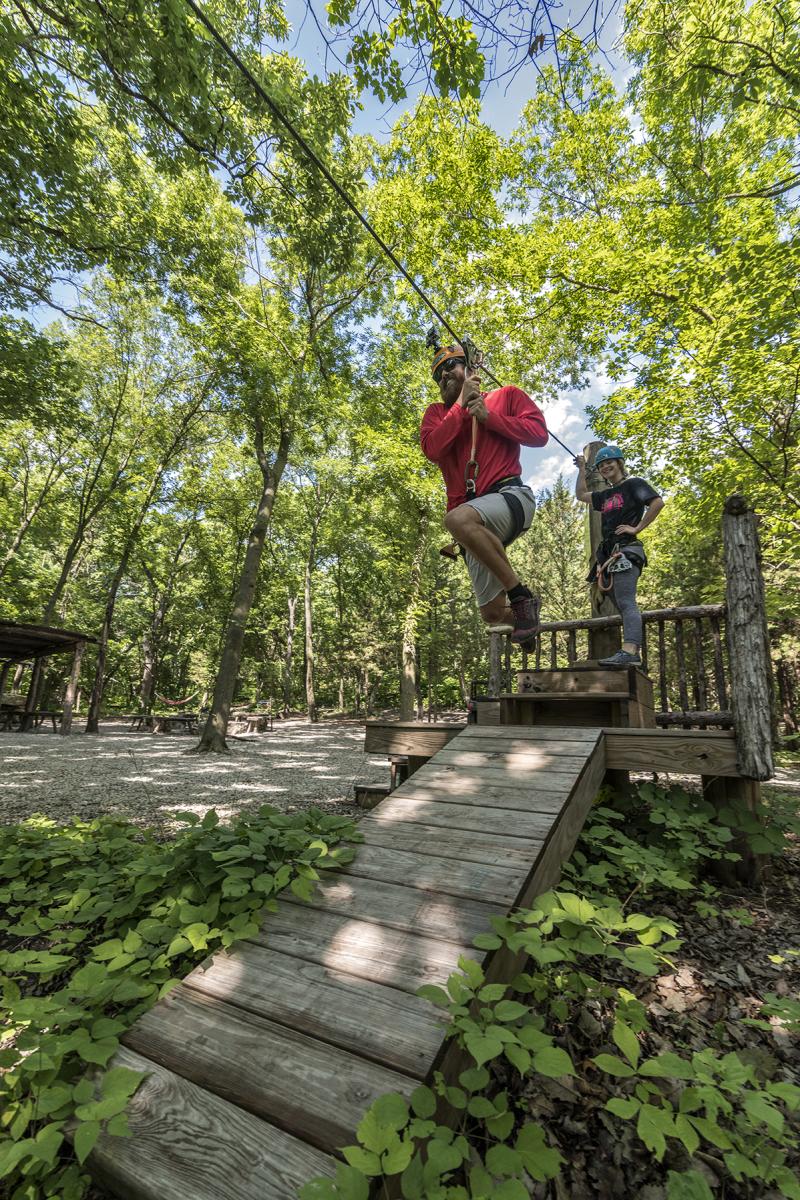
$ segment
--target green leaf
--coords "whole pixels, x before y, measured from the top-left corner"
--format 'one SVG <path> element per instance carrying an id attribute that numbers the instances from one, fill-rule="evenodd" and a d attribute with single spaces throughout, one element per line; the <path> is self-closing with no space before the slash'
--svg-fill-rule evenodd
<path id="1" fill-rule="evenodd" d="M 575 1069 L 570 1055 L 564 1050 L 555 1046 L 550 1046 L 535 1052 L 533 1056 L 533 1069 L 538 1073 L 547 1077 L 554 1078 L 575 1074 Z"/>
<path id="2" fill-rule="evenodd" d="M 603 1053 L 594 1057 L 591 1061 L 601 1070 L 608 1074 L 622 1078 L 631 1078 L 635 1073 L 633 1069 L 619 1057 L 612 1055 Z"/>
<path id="3" fill-rule="evenodd" d="M 399 1174 L 403 1172 L 409 1164 L 414 1153 L 414 1143 L 410 1139 L 398 1140 L 396 1146 L 392 1146 L 381 1156 L 381 1163 L 384 1174 L 388 1176 Z"/>
<path id="4" fill-rule="evenodd" d="M 499 1056 L 503 1050 L 503 1043 L 497 1038 L 473 1034 L 466 1034 L 464 1041 L 467 1049 L 479 1067 Z"/>
<path id="5" fill-rule="evenodd" d="M 366 1176 L 371 1177 L 382 1174 L 379 1156 L 375 1153 L 358 1146 L 349 1146 L 342 1149 L 342 1153 L 349 1164 Z"/>
<path id="6" fill-rule="evenodd" d="M 625 1056 L 632 1067 L 636 1068 L 640 1055 L 640 1047 L 638 1039 L 632 1029 L 622 1021 L 616 1019 L 612 1031 L 612 1039 Z"/>
<path id="7" fill-rule="evenodd" d="M 406 1126 L 409 1119 L 409 1108 L 404 1098 L 399 1093 L 387 1093 L 374 1102 L 371 1110 L 380 1124 L 394 1131 L 398 1131 Z"/>
<path id="8" fill-rule="evenodd" d="M 485 1067 L 476 1067 L 470 1068 L 460 1073 L 459 1078 L 460 1085 L 467 1091 L 472 1093 L 484 1089 L 488 1084 L 491 1076 Z"/>
<path id="9" fill-rule="evenodd" d="M 517 1001 L 511 1000 L 502 1000 L 495 1005 L 493 1013 L 494 1019 L 500 1022 L 507 1022 L 517 1020 L 526 1015 L 529 1010 L 527 1006 Z"/>
<path id="10" fill-rule="evenodd" d="M 667 1171 L 667 1200 L 714 1200 L 713 1194 L 704 1176 L 697 1171 L 692 1170 L 684 1172 Z"/>
<path id="11" fill-rule="evenodd" d="M 410 1100 L 411 1107 L 416 1116 L 424 1119 L 432 1117 L 436 1110 L 436 1098 L 432 1090 L 424 1085 L 420 1085 L 411 1093 Z"/>
<path id="12" fill-rule="evenodd" d="M 499 1144 L 490 1147 L 485 1156 L 486 1169 L 494 1176 L 506 1177 L 516 1175 L 523 1168 L 523 1160 L 521 1155 L 515 1150 L 505 1144 Z"/>
<path id="13" fill-rule="evenodd" d="M 671 1052 L 667 1052 L 643 1062 L 639 1068 L 639 1074 L 648 1077 L 660 1077 L 686 1080 L 695 1078 L 695 1072 L 692 1064 Z"/>
<path id="14" fill-rule="evenodd" d="M 75 1130 L 73 1144 L 78 1162 L 82 1165 L 90 1154 L 100 1134 L 101 1127 L 99 1121 L 87 1121 L 79 1124 Z"/>
<path id="15" fill-rule="evenodd" d="M 640 1109 L 637 1120 L 637 1134 L 649 1150 L 655 1155 L 656 1159 L 660 1162 L 666 1149 L 665 1135 L 674 1134 L 674 1123 L 671 1115 L 664 1109 L 656 1107 L 648 1103 L 643 1103 Z"/>
<path id="16" fill-rule="evenodd" d="M 519 1072 L 521 1076 L 525 1075 L 531 1067 L 532 1057 L 530 1052 L 522 1046 L 511 1044 L 507 1044 L 504 1049 L 505 1055 L 512 1064 Z"/>
<path id="17" fill-rule="evenodd" d="M 612 1097 L 607 1102 L 605 1106 L 607 1110 L 623 1119 L 630 1119 L 637 1113 L 640 1107 L 640 1101 L 634 1097 L 627 1098 L 617 1097 Z"/>
<path id="18" fill-rule="evenodd" d="M 687 1118 L 702 1137 L 720 1149 L 725 1150 L 732 1149 L 732 1144 L 728 1136 L 715 1121 L 692 1114 Z"/>
<path id="19" fill-rule="evenodd" d="M 445 1008 L 450 1006 L 451 1001 L 446 991 L 442 988 L 436 985 L 426 984 L 417 989 L 416 995 L 428 1001 L 439 1007 Z"/>
<path id="20" fill-rule="evenodd" d="M 447 1144 L 435 1138 L 428 1143 L 426 1168 L 430 1168 L 431 1173 L 438 1179 L 444 1174 L 457 1169 L 461 1164 L 463 1155 L 454 1144 Z"/>
<path id="21" fill-rule="evenodd" d="M 524 1125 L 517 1138 L 515 1148 L 521 1159 L 528 1174 L 535 1180 L 541 1182 L 555 1178 L 559 1173 L 561 1164 L 563 1160 L 560 1152 L 547 1144 L 544 1130 L 537 1123 L 529 1122 Z"/>
<path id="22" fill-rule="evenodd" d="M 744 1108 L 750 1118 L 757 1124 L 766 1124 L 773 1134 L 777 1136 L 782 1133 L 784 1125 L 784 1118 L 780 1111 L 770 1103 L 763 1093 L 757 1092 L 747 1092 L 744 1098 Z"/>

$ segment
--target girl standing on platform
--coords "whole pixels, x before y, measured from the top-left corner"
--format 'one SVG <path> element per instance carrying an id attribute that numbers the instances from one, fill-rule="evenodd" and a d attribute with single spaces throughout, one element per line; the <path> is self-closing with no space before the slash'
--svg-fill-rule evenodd
<path id="1" fill-rule="evenodd" d="M 623 646 L 615 655 L 600 660 L 600 665 L 614 667 L 641 666 L 642 620 L 636 597 L 639 576 L 647 562 L 645 551 L 637 536 L 653 522 L 664 507 L 664 500 L 644 479 L 626 476 L 622 451 L 616 446 L 608 445 L 599 449 L 594 464 L 608 486 L 604 491 L 592 492 L 586 487 L 586 463 L 583 454 L 573 459 L 578 469 L 576 498 L 592 507 L 602 515 L 602 536 L 588 578 L 589 582 L 597 582 L 602 591 L 609 592 L 623 619 Z"/>

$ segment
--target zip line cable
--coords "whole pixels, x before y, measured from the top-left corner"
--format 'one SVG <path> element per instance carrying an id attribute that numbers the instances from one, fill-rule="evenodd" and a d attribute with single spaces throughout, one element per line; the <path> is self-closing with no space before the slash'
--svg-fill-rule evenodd
<path id="1" fill-rule="evenodd" d="M 194 0 L 184 0 L 187 6 L 208 31 L 224 53 L 248 81 L 272 114 L 316 167 L 340 198 L 353 213 L 437 320 L 460 345 L 462 339 L 419 286 L 375 228 L 358 207 L 303 136 L 270 97 L 262 85 L 204 12 Z M 548 431 L 550 436 L 574 459 L 574 454 L 556 435 Z M 498 386 L 503 386 L 484 366 L 480 367 L 487 377 Z"/>

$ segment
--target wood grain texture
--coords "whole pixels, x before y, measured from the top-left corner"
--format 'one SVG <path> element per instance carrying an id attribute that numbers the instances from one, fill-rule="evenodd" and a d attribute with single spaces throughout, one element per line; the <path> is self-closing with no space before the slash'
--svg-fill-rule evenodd
<path id="1" fill-rule="evenodd" d="M 548 775 L 566 774 L 573 778 L 583 765 L 585 756 L 566 753 L 539 746 L 526 746 L 517 742 L 500 748 L 475 748 L 471 742 L 467 748 L 459 742 L 438 752 L 433 762 L 429 761 L 432 766 L 485 767 L 523 773 L 529 776 L 534 772 L 546 771 Z M 552 744 L 561 747 L 563 743 Z"/>
<path id="2" fill-rule="evenodd" d="M 625 678 L 621 672 L 603 668 L 574 666 L 568 669 L 517 671 L 517 692 L 550 692 L 573 693 L 619 692 L 621 688 L 621 678 Z"/>
<path id="3" fill-rule="evenodd" d="M 520 789 L 530 793 L 556 792 L 566 797 L 576 774 L 574 769 L 564 772 L 558 772 L 552 769 L 504 768 L 501 762 L 469 766 L 440 762 L 438 756 L 418 772 L 412 786 L 418 788 L 441 788 L 443 793 L 461 789 L 472 793 L 485 787 Z M 392 796 L 402 795 L 404 790 L 398 789 Z M 409 780 L 409 791 L 412 784 Z"/>
<path id="4" fill-rule="evenodd" d="M 195 969 L 184 981 L 185 986 L 298 1031 L 422 1079 L 444 1035 L 444 1025 L 421 998 L 370 979 L 361 978 L 251 942 L 241 942 L 234 952 L 216 954 L 207 966 Z M 452 962 L 456 961 L 460 947 L 453 947 Z"/>
<path id="5" fill-rule="evenodd" d="M 394 753 L 429 756 L 441 749 L 464 729 L 465 725 L 456 724 L 448 725 L 431 723 L 367 722 L 365 732 L 365 750 L 369 753 Z"/>
<path id="6" fill-rule="evenodd" d="M 472 832 L 449 828 L 446 837 L 442 837 L 441 828 L 426 825 L 416 821 L 391 821 L 373 820 L 371 816 L 359 822 L 359 828 L 369 844 L 423 853 L 431 849 L 435 838 L 437 854 L 444 858 L 502 865 L 529 867 L 540 847 L 540 839 L 514 839 L 513 846 L 508 838 L 484 832 Z"/>
<path id="7" fill-rule="evenodd" d="M 330 1153 L 354 1139 L 355 1130 L 366 1108 L 385 1091 L 398 1091 L 408 1097 L 418 1080 L 226 1004 L 189 988 L 178 986 L 133 1025 L 124 1038 L 126 1046 L 207 1091 Z"/>
<path id="8" fill-rule="evenodd" d="M 301 905 L 283 904 L 251 941 L 289 955 L 317 963 L 328 969 L 361 978 L 373 979 L 399 990 L 414 993 L 423 983 L 437 983 L 447 976 L 459 955 L 472 953 L 471 940 L 460 942 L 429 938 L 416 933 L 402 932 L 367 921 L 317 910 L 312 920 L 308 911 Z"/>
<path id="9" fill-rule="evenodd" d="M 732 733 L 725 731 L 693 731 L 636 729 L 626 730 L 604 730 L 608 768 L 666 772 L 678 774 L 689 774 L 735 776 L 739 774 L 736 753 L 736 740 Z"/>
<path id="10" fill-rule="evenodd" d="M 101 1135 L 88 1161 L 93 1176 L 121 1200 L 282 1200 L 295 1196 L 299 1186 L 318 1175 L 333 1176 L 336 1163 L 331 1157 L 192 1084 L 125 1047 L 116 1054 L 111 1064 L 149 1073 L 129 1104 L 128 1115 L 132 1139 Z"/>
<path id="11" fill-rule="evenodd" d="M 574 742 L 582 745 L 593 746 L 595 739 L 592 730 L 584 727 L 538 728 L 533 729 L 526 725 L 515 725 L 511 724 L 487 729 L 472 725 L 467 727 L 460 736 L 459 745 L 463 745 L 470 741 L 484 739 L 501 740 L 505 739 L 514 740 L 524 739 L 527 745 L 542 745 L 551 741 L 559 741 Z M 595 736 L 602 726 L 598 726 L 594 731 Z"/>
<path id="12" fill-rule="evenodd" d="M 560 776 L 559 786 L 544 790 L 536 786 L 536 776 L 529 781 L 517 774 L 513 775 L 513 784 L 494 781 L 490 784 L 472 774 L 469 780 L 460 787 L 456 783 L 458 776 L 426 775 L 410 784 L 385 810 L 378 814 L 380 820 L 388 820 L 403 810 L 401 806 L 407 800 L 419 800 L 435 804 L 459 804 L 536 814 L 551 821 L 553 816 L 559 812 L 576 778 L 575 772 L 565 778 Z"/>
<path id="13" fill-rule="evenodd" d="M 369 840 L 359 848 L 356 858 L 342 873 L 397 884 L 425 891 L 507 905 L 513 902 L 525 870 L 504 865 L 478 863 L 444 858 L 433 853 L 414 853 L 371 844 Z M 439 847 L 429 841 L 428 847 L 432 852 Z"/>
<path id="14" fill-rule="evenodd" d="M 411 931 L 431 937 L 470 945 L 475 935 L 490 928 L 490 917 L 506 912 L 503 904 L 482 902 L 419 891 L 413 888 L 349 876 L 338 876 L 318 883 L 308 910 L 318 909 L 400 930 Z M 301 904 L 287 898 L 286 903 Z"/>
<path id="15" fill-rule="evenodd" d="M 516 839 L 539 839 L 547 832 L 565 797 L 556 797 L 551 813 L 521 809 L 511 810 L 506 807 L 490 807 L 473 804 L 446 803 L 438 799 L 430 802 L 423 792 L 418 798 L 413 795 L 399 795 L 393 800 L 390 813 L 381 812 L 383 805 L 374 811 L 375 819 L 382 822 L 418 820 L 421 824 L 465 831 L 482 832 L 510 838 L 512 842 Z"/>

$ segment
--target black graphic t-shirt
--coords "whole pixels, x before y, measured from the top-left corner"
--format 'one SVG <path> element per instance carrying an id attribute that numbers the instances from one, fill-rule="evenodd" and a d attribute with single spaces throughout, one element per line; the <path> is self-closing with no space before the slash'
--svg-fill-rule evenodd
<path id="1" fill-rule="evenodd" d="M 625 478 L 620 484 L 606 490 L 592 493 L 592 507 L 602 513 L 602 545 L 598 549 L 598 560 L 603 561 L 611 552 L 617 542 L 621 547 L 635 540 L 635 536 L 630 534 L 616 535 L 615 530 L 620 525 L 637 526 L 643 517 L 645 509 L 654 499 L 658 498 L 658 493 L 643 479 L 636 477 Z"/>

